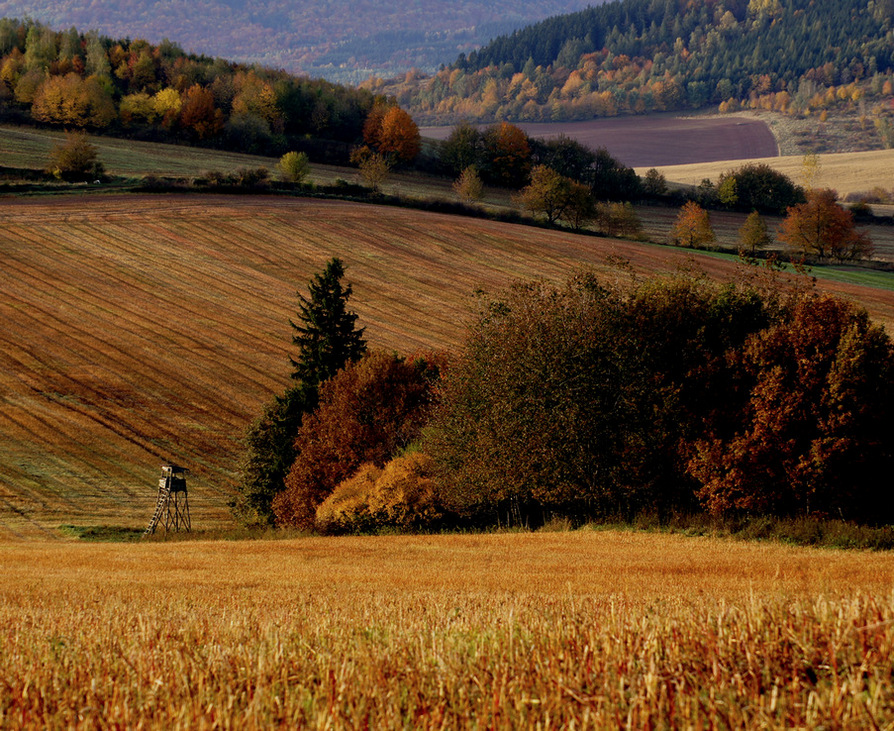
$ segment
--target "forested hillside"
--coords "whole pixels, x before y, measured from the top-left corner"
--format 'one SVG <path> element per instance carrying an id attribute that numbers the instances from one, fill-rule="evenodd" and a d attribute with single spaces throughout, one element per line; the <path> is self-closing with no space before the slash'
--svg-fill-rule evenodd
<path id="1" fill-rule="evenodd" d="M 861 104 L 861 114 L 884 119 L 891 108 L 875 108 L 879 99 L 891 96 L 894 41 L 891 0 L 621 0 L 547 20 L 503 37 L 459 59 L 424 84 L 390 89 L 401 93 L 400 100 L 419 114 L 477 119 L 504 118 L 541 121 L 700 108 L 709 105 L 723 105 L 723 112 L 743 105 L 805 114 L 831 104 Z"/>
<path id="2" fill-rule="evenodd" d="M 311 149 L 317 158 L 346 159 L 349 147 L 361 138 L 364 122 L 375 101 L 372 93 L 272 70 L 241 65 L 220 59 L 188 54 L 170 41 L 155 45 L 142 40 L 115 40 L 92 33 L 81 34 L 75 29 L 59 32 L 34 22 L 0 19 L 0 120 L 8 122 L 37 123 L 115 133 L 141 139 L 183 142 L 278 155 L 288 149 Z"/>
<path id="3" fill-rule="evenodd" d="M 324 2 L 277 0 L 192 0 L 188 2 L 166 2 L 158 0 L 93 0 L 87 3 L 74 0 L 0 0 L 0 16 L 33 18 L 58 30 L 72 26 L 117 37 L 144 38 L 156 44 L 167 38 L 192 51 L 250 63 L 256 63 L 345 83 L 365 80 L 370 74 L 389 75 L 403 73 L 415 66 L 429 72 L 497 36 L 550 16 L 587 7 L 588 0 L 465 0 L 447 3 L 434 0 L 414 0 L 408 3 L 335 0 Z"/>

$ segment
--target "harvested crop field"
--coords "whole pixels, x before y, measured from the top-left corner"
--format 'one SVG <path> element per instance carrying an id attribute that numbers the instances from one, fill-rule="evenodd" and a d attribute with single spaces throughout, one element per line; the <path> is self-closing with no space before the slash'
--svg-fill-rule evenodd
<path id="1" fill-rule="evenodd" d="M 647 117 L 615 117 L 576 122 L 538 123 L 518 123 L 533 138 L 551 139 L 563 134 L 593 149 L 605 147 L 612 156 L 629 167 L 647 167 L 776 156 L 778 152 L 776 140 L 768 125 L 761 120 L 733 116 L 715 117 L 678 117 L 670 115 L 651 115 Z M 421 129 L 423 136 L 435 139 L 446 139 L 453 127 L 431 127 Z"/>
<path id="2" fill-rule="evenodd" d="M 160 461 L 170 459 L 191 469 L 190 500 L 195 528 L 218 528 L 229 524 L 228 501 L 236 475 L 242 434 L 263 403 L 286 385 L 295 294 L 334 255 L 344 258 L 354 290 L 353 302 L 371 345 L 407 353 L 424 348 L 457 348 L 476 288 L 496 289 L 517 277 L 563 279 L 580 266 L 592 266 L 612 277 L 626 276 L 606 263 L 611 256 L 629 261 L 640 274 L 697 265 L 719 279 L 744 276 L 733 262 L 668 248 L 403 209 L 301 199 L 191 196 L 104 196 L 0 201 L 3 276 L 0 280 L 0 392 L 5 400 L 0 416 L 0 537 L 58 536 L 59 524 L 144 526 L 152 511 Z M 834 283 L 820 283 L 823 288 L 856 298 L 889 327 L 894 321 L 894 291 Z"/>
<path id="3" fill-rule="evenodd" d="M 667 535 L 585 530 L 571 533 L 324 538 L 285 541 L 156 543 L 133 545 L 0 542 L 0 659 L 3 663 L 0 727 L 196 729 L 200 728 L 423 729 L 606 728 L 887 728 L 894 718 L 894 687 L 889 680 L 894 649 L 893 557 L 888 553 L 868 554 Z"/>
<path id="4" fill-rule="evenodd" d="M 894 189 L 894 149 L 827 154 L 817 156 L 819 166 L 813 186 L 834 189 L 842 199 L 853 193 L 867 193 L 877 186 L 886 190 Z M 706 178 L 716 183 L 722 173 L 742 167 L 745 162 L 731 158 L 722 160 L 692 164 L 669 165 L 658 169 L 669 181 L 689 185 L 697 185 Z M 789 155 L 778 157 L 769 156 L 762 159 L 749 160 L 748 163 L 765 164 L 786 175 L 799 184 L 804 173 L 804 155 Z M 637 172 L 644 175 L 646 169 L 646 163 Z"/>

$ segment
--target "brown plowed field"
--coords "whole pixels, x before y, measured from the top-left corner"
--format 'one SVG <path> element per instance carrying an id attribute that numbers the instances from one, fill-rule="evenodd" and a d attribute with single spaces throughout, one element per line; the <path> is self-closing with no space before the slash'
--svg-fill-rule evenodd
<path id="1" fill-rule="evenodd" d="M 548 139 L 564 134 L 594 149 L 604 147 L 619 161 L 630 167 L 647 167 L 778 156 L 778 147 L 773 134 L 764 121 L 742 117 L 678 117 L 667 115 L 652 115 L 640 117 L 615 117 L 576 122 L 540 123 L 518 123 L 530 137 Z M 423 135 L 435 139 L 446 139 L 453 127 L 431 127 L 420 130 Z"/>
<path id="2" fill-rule="evenodd" d="M 639 271 L 669 270 L 694 259 L 680 250 L 394 208 L 293 199 L 181 196 L 112 196 L 0 201 L 0 257 L 0 397 L 0 537 L 46 535 L 62 523 L 143 526 L 151 514 L 160 462 L 168 458 L 191 468 L 190 497 L 195 527 L 220 527 L 228 521 L 226 503 L 234 484 L 242 434 L 262 403 L 286 384 L 295 293 L 333 255 L 344 258 L 355 293 L 353 301 L 371 344 L 407 353 L 420 348 L 458 346 L 474 289 L 499 287 L 515 277 L 563 278 L 583 264 L 617 274 L 605 264 L 610 255 L 629 259 Z M 853 295 L 886 323 L 894 322 L 894 292 L 829 284 L 828 288 Z M 697 260 L 713 277 L 735 276 L 735 264 L 710 257 Z"/>

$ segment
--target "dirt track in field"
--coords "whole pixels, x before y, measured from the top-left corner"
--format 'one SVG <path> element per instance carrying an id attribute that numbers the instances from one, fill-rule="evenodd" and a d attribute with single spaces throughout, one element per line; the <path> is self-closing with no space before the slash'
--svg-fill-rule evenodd
<path id="1" fill-rule="evenodd" d="M 371 345 L 409 353 L 420 348 L 458 348 L 476 288 L 499 288 L 516 277 L 562 279 L 581 266 L 592 266 L 615 278 L 623 275 L 605 263 L 610 256 L 627 260 L 641 273 L 697 265 L 715 277 L 741 276 L 733 263 L 665 247 L 610 240 L 403 209 L 295 199 L 181 196 L 113 196 L 1 201 L 0 270 L 0 397 L 0 537 L 43 535 L 64 523 L 142 526 L 151 515 L 160 461 L 170 459 L 190 468 L 190 500 L 198 527 L 219 527 L 229 520 L 226 506 L 236 475 L 242 434 L 263 403 L 287 384 L 295 295 L 332 255 L 343 257 L 354 292 L 353 302 Z M 894 292 L 841 285 L 822 285 L 865 303 L 879 320 L 894 324 Z"/>
<path id="2" fill-rule="evenodd" d="M 530 137 L 548 139 L 564 134 L 594 149 L 604 147 L 619 161 L 630 167 L 647 167 L 745 159 L 757 157 L 770 157 L 778 155 L 778 147 L 771 129 L 761 120 L 735 116 L 713 117 L 677 117 L 669 115 L 652 115 L 645 117 L 616 117 L 577 122 L 543 123 L 518 123 Z M 431 127 L 420 130 L 423 135 L 435 139 L 446 139 L 453 127 Z"/>

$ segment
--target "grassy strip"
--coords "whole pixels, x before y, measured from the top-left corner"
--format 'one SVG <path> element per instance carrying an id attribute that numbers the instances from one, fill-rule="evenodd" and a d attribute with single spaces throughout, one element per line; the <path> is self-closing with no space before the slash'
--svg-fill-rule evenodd
<path id="1" fill-rule="evenodd" d="M 839 520 L 826 520 L 808 517 L 783 519 L 766 516 L 721 520 L 705 515 L 676 515 L 664 518 L 654 515 L 642 515 L 630 522 L 618 520 L 584 526 L 592 530 L 620 530 L 726 538 L 748 541 L 766 541 L 796 546 L 883 551 L 894 550 L 894 526 L 889 525 L 876 527 L 855 524 Z M 557 524 L 549 524 L 546 529 L 557 529 Z M 559 520 L 558 527 L 563 525 Z"/>
<path id="2" fill-rule="evenodd" d="M 618 519 L 584 525 L 580 530 L 643 532 L 733 539 L 751 542 L 768 542 L 807 547 L 881 551 L 894 550 L 894 526 L 871 527 L 838 520 L 823 520 L 815 518 L 782 519 L 765 516 L 732 520 L 719 520 L 706 515 L 676 515 L 663 519 L 648 513 L 629 522 Z M 309 535 L 294 530 L 234 528 L 174 533 L 157 532 L 145 540 L 160 542 L 291 540 Z M 89 526 L 62 525 L 58 528 L 63 535 L 85 542 L 135 542 L 142 537 L 143 529 L 99 525 Z M 556 519 L 539 528 L 539 532 L 566 532 L 574 530 L 570 520 Z M 502 528 L 481 534 L 530 532 L 523 529 Z M 380 530 L 375 535 L 400 535 L 399 530 Z M 447 530 L 444 535 L 458 534 L 465 531 Z"/>
<path id="3" fill-rule="evenodd" d="M 58 530 L 64 536 L 78 539 L 87 542 L 133 542 L 139 540 L 143 532 L 142 529 L 114 526 L 99 525 L 89 526 L 61 525 Z"/>

